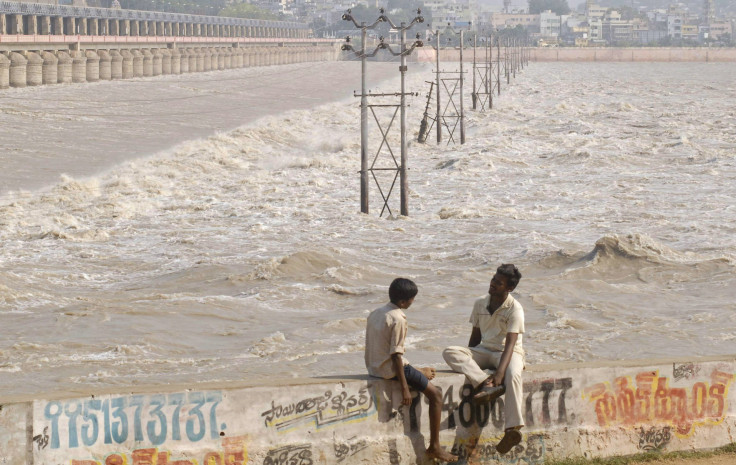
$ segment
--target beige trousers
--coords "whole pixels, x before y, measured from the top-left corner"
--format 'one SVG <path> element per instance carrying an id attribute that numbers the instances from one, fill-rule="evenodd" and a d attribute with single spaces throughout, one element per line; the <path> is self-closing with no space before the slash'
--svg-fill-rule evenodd
<path id="1" fill-rule="evenodd" d="M 495 369 L 499 364 L 502 352 L 489 350 L 481 347 L 472 347 L 450 346 L 443 351 L 443 356 L 448 365 L 455 371 L 464 374 L 475 388 L 491 376 L 485 369 Z M 524 358 L 519 354 L 514 352 L 505 373 L 504 382 L 506 389 L 504 405 L 505 423 L 505 429 L 524 426 L 522 407 L 523 393 L 522 372 L 524 368 Z"/>

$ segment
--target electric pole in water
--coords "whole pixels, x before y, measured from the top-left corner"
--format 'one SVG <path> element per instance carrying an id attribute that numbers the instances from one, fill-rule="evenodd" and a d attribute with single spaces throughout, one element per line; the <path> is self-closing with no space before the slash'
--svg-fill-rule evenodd
<path id="1" fill-rule="evenodd" d="M 460 36 L 459 57 L 460 68 L 459 72 L 454 72 L 440 71 L 440 54 L 441 48 L 440 37 L 442 30 L 438 29 L 432 31 L 435 36 L 436 44 L 435 76 L 436 98 L 436 115 L 435 119 L 437 143 L 442 143 L 442 125 L 446 126 L 449 139 L 448 143 L 454 141 L 454 136 L 455 130 L 459 124 L 460 140 L 461 145 L 465 143 L 464 111 L 463 93 L 464 77 L 463 57 L 464 45 L 464 30 L 457 31 L 448 23 L 444 30 Z M 441 103 L 441 87 L 444 87 L 448 97 L 448 103 L 446 104 L 443 113 Z M 457 74 L 458 78 L 441 78 L 441 74 Z M 455 110 L 456 115 L 449 115 L 447 111 L 451 109 Z M 455 102 L 456 91 L 459 91 L 459 101 Z M 448 124 L 448 120 L 455 121 L 452 125 Z M 449 36 L 446 42 L 450 43 L 451 39 Z"/>
<path id="2" fill-rule="evenodd" d="M 418 33 L 415 41 L 410 48 L 406 48 L 406 31 L 416 24 L 425 21 L 421 15 L 421 10 L 417 10 L 417 15 L 408 25 L 402 21 L 398 27 L 385 14 L 385 10 L 381 7 L 379 16 L 370 26 L 364 22 L 358 23 L 353 17 L 349 9 L 341 18 L 346 21 L 351 21 L 361 32 L 362 41 L 360 50 L 355 50 L 350 43 L 350 38 L 346 37 L 346 43 L 342 47 L 342 51 L 353 51 L 361 60 L 361 172 L 361 213 L 369 213 L 369 172 L 373 177 L 384 201 L 381 216 L 386 209 L 391 213 L 388 202 L 394 183 L 385 195 L 373 171 L 386 170 L 396 171 L 400 178 L 400 214 L 408 217 L 408 180 L 407 175 L 408 147 L 406 135 L 406 95 L 415 95 L 405 91 L 406 56 L 411 54 L 415 48 L 423 46 Z M 387 105 L 368 105 L 368 97 L 384 97 L 387 96 L 400 96 L 401 155 L 399 165 L 394 158 L 397 168 L 376 168 L 375 163 L 379 153 L 384 144 L 388 145 L 387 137 L 390 126 L 385 132 L 381 130 L 383 139 L 373 162 L 369 167 L 368 150 L 368 109 L 370 108 L 378 123 L 373 107 Z M 382 49 L 386 50 L 394 56 L 400 56 L 401 89 L 399 93 L 387 94 L 368 94 L 366 86 L 366 58 L 375 56 Z M 398 30 L 401 35 L 400 51 L 396 52 L 381 37 L 378 46 L 369 54 L 366 49 L 367 30 L 373 29 L 381 22 L 387 22 L 393 29 Z"/>

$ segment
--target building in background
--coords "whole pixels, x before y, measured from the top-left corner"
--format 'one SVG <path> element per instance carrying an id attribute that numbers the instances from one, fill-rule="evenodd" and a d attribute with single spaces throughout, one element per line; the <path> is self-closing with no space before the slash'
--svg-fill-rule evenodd
<path id="1" fill-rule="evenodd" d="M 540 24 L 540 15 L 535 15 L 523 13 L 514 13 L 490 12 L 485 18 L 483 22 L 489 26 L 492 30 L 496 30 L 508 28 L 514 28 L 520 25 L 531 32 L 539 32 Z"/>
<path id="2" fill-rule="evenodd" d="M 601 6 L 593 0 L 588 0 L 570 15 L 558 15 L 549 10 L 536 14 L 530 14 L 522 9 L 512 9 L 512 0 L 499 0 L 493 5 L 482 0 L 424 0 L 422 14 L 430 30 L 447 28 L 471 30 L 483 35 L 506 29 L 523 30 L 533 41 L 564 46 L 687 45 L 736 46 L 736 0 L 724 4 L 718 0 L 697 0 L 697 4 L 663 0 L 656 2 L 659 8 L 651 8 L 652 0 L 627 0 L 624 7 Z M 387 6 L 388 0 L 224 0 L 228 4 L 243 1 L 268 11 L 281 18 L 310 24 L 316 37 L 338 37 L 357 34 L 355 28 L 340 19 L 346 10 L 360 7 L 374 12 L 377 18 L 379 8 Z M 129 8 L 128 0 L 17 0 L 23 2 L 113 8 Z M 154 5 L 168 5 L 177 0 L 149 0 Z M 370 31 L 368 35 L 375 38 L 386 30 Z"/>
<path id="3" fill-rule="evenodd" d="M 433 29 L 444 26 L 449 26 L 453 28 L 462 28 L 467 29 L 478 22 L 479 8 L 477 0 L 425 0 L 424 5 L 424 12 L 425 21 L 431 24 Z"/>
<path id="4" fill-rule="evenodd" d="M 590 26 L 588 20 L 582 15 L 569 15 L 561 23 L 560 41 L 566 45 L 580 47 L 586 47 L 590 45 Z"/>
<path id="5" fill-rule="evenodd" d="M 542 39 L 547 43 L 557 43 L 560 35 L 562 22 L 561 17 L 550 10 L 548 10 L 541 13 L 539 22 L 540 26 L 539 33 L 541 39 Z"/>

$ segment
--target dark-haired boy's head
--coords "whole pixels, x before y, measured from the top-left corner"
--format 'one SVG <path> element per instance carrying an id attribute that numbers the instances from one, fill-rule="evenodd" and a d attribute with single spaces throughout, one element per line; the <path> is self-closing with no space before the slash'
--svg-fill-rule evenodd
<path id="1" fill-rule="evenodd" d="M 410 301 L 418 294 L 418 286 L 411 280 L 404 278 L 395 278 L 389 288 L 389 296 L 391 302 L 397 305 L 401 301 Z"/>
<path id="2" fill-rule="evenodd" d="M 522 276 L 520 272 L 516 266 L 512 264 L 503 264 L 497 268 L 496 272 L 497 274 L 506 278 L 509 290 L 513 290 L 518 284 Z"/>

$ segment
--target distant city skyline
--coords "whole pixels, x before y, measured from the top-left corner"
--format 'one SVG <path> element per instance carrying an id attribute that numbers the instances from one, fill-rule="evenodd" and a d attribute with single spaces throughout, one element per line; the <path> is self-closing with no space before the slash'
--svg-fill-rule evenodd
<path id="1" fill-rule="evenodd" d="M 528 0 L 512 0 L 510 8 L 512 10 L 528 10 Z M 492 7 L 501 9 L 503 6 L 503 0 L 479 0 L 479 4 L 487 5 Z M 569 5 L 572 9 L 576 9 L 578 5 L 584 4 L 586 0 L 567 0 Z"/>

